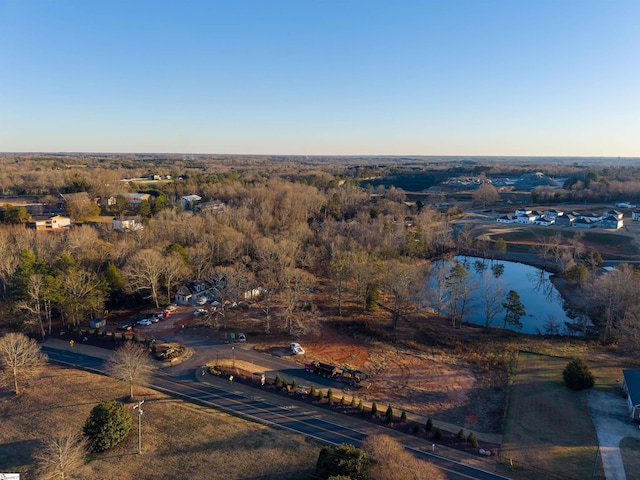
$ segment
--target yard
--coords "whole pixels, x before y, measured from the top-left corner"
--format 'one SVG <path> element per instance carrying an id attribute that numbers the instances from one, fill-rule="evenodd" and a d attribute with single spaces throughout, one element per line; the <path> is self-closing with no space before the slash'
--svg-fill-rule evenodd
<path id="1" fill-rule="evenodd" d="M 598 443 L 595 430 L 589 414 L 585 392 L 575 392 L 566 388 L 562 379 L 562 372 L 569 359 L 521 352 L 518 357 L 517 373 L 514 380 L 507 409 L 503 448 L 503 462 L 509 465 L 513 462 L 513 476 L 520 479 L 530 478 L 569 479 L 604 478 L 599 461 L 595 476 L 591 476 L 595 465 Z"/>
<path id="2" fill-rule="evenodd" d="M 298 479 L 311 478 L 321 446 L 300 436 L 239 419 L 213 410 L 176 400 L 151 390 L 146 390 L 142 428 L 143 455 L 137 456 L 137 427 L 135 423 L 127 438 L 117 447 L 93 458 L 82 468 L 77 477 L 97 480 L 126 479 L 147 480 L 165 478 L 193 478 L 230 479 L 252 478 L 269 479 Z M 67 427 L 79 433 L 92 408 L 102 400 L 124 399 L 127 393 L 126 385 L 110 378 L 78 370 L 50 365 L 43 377 L 31 383 L 20 397 L 4 392 L 0 398 L 0 471 L 30 473 L 33 452 L 39 448 L 41 439 L 54 432 Z"/>

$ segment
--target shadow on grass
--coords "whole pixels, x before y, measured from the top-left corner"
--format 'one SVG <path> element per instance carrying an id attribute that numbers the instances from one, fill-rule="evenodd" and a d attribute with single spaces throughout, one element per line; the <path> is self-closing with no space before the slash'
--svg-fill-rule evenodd
<path id="1" fill-rule="evenodd" d="M 33 460 L 32 458 L 33 452 L 41 446 L 41 442 L 37 440 L 23 440 L 25 441 L 20 441 L 2 444 L 0 446 L 0 471 L 16 471 L 19 467 L 30 464 Z"/>

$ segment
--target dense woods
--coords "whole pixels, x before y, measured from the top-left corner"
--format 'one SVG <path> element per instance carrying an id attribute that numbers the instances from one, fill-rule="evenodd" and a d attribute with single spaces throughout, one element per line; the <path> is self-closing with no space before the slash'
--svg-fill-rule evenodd
<path id="1" fill-rule="evenodd" d="M 31 196 L 45 213 L 60 208 L 75 221 L 71 229 L 58 232 L 39 232 L 24 227 L 31 214 L 7 201 L 0 209 L 0 284 L 3 328 L 28 329 L 43 338 L 57 321 L 70 329 L 109 310 L 136 305 L 166 305 L 185 280 L 210 280 L 219 285 L 226 301 L 241 301 L 244 291 L 260 287 L 265 332 L 277 331 L 290 334 L 303 332 L 310 313 L 317 308 L 310 293 L 321 284 L 332 290 L 333 305 L 327 305 L 343 316 L 346 297 L 352 308 L 367 310 L 381 304 L 387 309 L 392 329 L 424 287 L 427 276 L 437 285 L 428 295 L 435 311 L 448 317 L 454 327 L 463 323 L 470 287 L 463 267 L 455 266 L 449 273 L 433 267 L 431 260 L 476 246 L 463 229 L 454 233 L 450 219 L 459 212 L 437 209 L 425 202 L 409 202 L 403 189 L 383 183 L 386 177 L 408 172 L 425 178 L 471 174 L 512 174 L 530 171 L 531 165 L 519 162 L 468 164 L 408 159 L 400 166 L 397 159 L 353 158 L 344 159 L 251 157 L 114 155 L 46 156 L 5 154 L 0 159 L 0 192 L 5 198 Z M 553 191 L 553 199 L 611 198 L 623 191 L 627 200 L 640 199 L 640 168 L 583 166 L 561 163 L 535 167 L 566 179 L 564 186 Z M 635 272 L 623 270 L 619 280 L 612 278 L 606 282 L 627 282 L 624 292 L 600 279 L 591 296 L 593 310 L 604 322 L 604 337 L 611 340 L 624 325 L 635 325 Z M 107 218 L 135 215 L 144 220 L 142 230 L 117 233 L 109 222 L 98 222 L 98 214 Z M 485 278 L 487 327 L 496 314 L 494 306 L 502 301 L 488 273 Z M 480 189 L 473 201 L 484 205 L 497 199 L 494 187 Z M 580 255 L 577 244 L 564 264 L 558 251 L 555 256 L 568 272 Z M 134 205 L 126 200 L 126 193 L 149 193 L 149 199 Z M 188 206 L 179 200 L 184 195 L 198 195 L 200 200 Z M 543 201 L 547 187 L 534 189 L 532 196 Z M 197 208 L 215 201 L 224 208 Z M 572 272 L 584 281 L 588 272 Z M 101 200 L 111 197 L 116 200 L 107 205 Z M 366 181 L 381 179 L 377 186 Z M 544 255 L 552 255 L 551 245 Z"/>

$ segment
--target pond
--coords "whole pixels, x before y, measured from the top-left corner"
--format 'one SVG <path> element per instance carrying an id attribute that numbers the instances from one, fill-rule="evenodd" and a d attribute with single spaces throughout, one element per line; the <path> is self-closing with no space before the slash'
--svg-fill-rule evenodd
<path id="1" fill-rule="evenodd" d="M 505 302 L 507 291 L 512 290 L 517 291 L 526 313 L 520 319 L 522 329 L 507 324 L 506 328 L 530 334 L 556 334 L 569 335 L 581 330 L 583 318 L 571 318 L 565 310 L 563 298 L 550 280 L 551 273 L 539 268 L 515 262 L 491 260 L 474 257 L 459 256 L 435 263 L 427 288 L 422 295 L 423 302 L 437 309 L 437 305 L 441 306 L 443 314 L 447 315 L 447 304 L 450 297 L 446 289 L 446 277 L 456 262 L 461 264 L 468 273 L 465 282 L 471 290 L 468 301 L 465 307 L 464 321 L 485 325 L 489 310 L 490 327 L 504 327 L 505 309 L 500 305 Z"/>

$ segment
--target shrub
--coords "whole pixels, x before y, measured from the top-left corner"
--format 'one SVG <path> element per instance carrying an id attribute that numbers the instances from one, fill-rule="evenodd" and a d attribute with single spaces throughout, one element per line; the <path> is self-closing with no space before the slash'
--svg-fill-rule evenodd
<path id="1" fill-rule="evenodd" d="M 327 395 L 326 396 L 329 403 L 329 404 L 333 404 L 333 392 L 331 388 L 330 387 L 327 391 Z"/>
<path id="2" fill-rule="evenodd" d="M 437 427 L 435 431 L 434 436 L 435 440 L 441 440 L 442 438 L 442 432 L 440 428 L 441 427 Z"/>
<path id="3" fill-rule="evenodd" d="M 138 343 L 139 340 L 137 334 L 134 333 L 132 337 L 132 342 L 134 343 Z"/>
<path id="4" fill-rule="evenodd" d="M 420 433 L 421 429 L 420 424 L 417 422 L 415 422 L 413 426 L 412 431 L 413 434 L 417 434 Z"/>
<path id="5" fill-rule="evenodd" d="M 595 380 L 593 375 L 583 358 L 579 357 L 570 361 L 564 369 L 563 374 L 564 381 L 567 387 L 576 390 L 584 390 L 593 387 Z"/>
<path id="6" fill-rule="evenodd" d="M 280 377 L 279 373 L 276 373 L 276 375 L 274 383 L 276 387 L 280 387 L 282 383 L 282 381 Z"/>
<path id="7" fill-rule="evenodd" d="M 110 337 L 112 342 L 115 342 L 116 338 L 116 336 L 115 332 L 111 332 L 111 333 Z"/>
<path id="8" fill-rule="evenodd" d="M 312 383 L 310 390 L 310 395 L 313 397 L 315 397 L 317 392 L 316 391 L 315 387 Z"/>
<path id="9" fill-rule="evenodd" d="M 91 450 L 94 452 L 102 452 L 116 445 L 126 437 L 132 426 L 132 419 L 127 408 L 124 404 L 114 401 L 102 402 L 93 408 L 90 415 L 83 428 L 84 434 L 88 437 Z"/>
<path id="10" fill-rule="evenodd" d="M 375 401 L 373 401 L 372 403 L 371 410 L 371 414 L 373 418 L 377 417 L 378 409 L 377 410 L 377 405 Z"/>
<path id="11" fill-rule="evenodd" d="M 342 396 L 340 400 L 340 405 L 343 406 L 345 405 L 346 401 L 344 396 Z"/>
<path id="12" fill-rule="evenodd" d="M 281 384 L 284 389 L 286 389 L 288 385 L 286 378 L 287 377 L 283 377 L 281 381 L 282 382 Z"/>
<path id="13" fill-rule="evenodd" d="M 426 423 L 425 429 L 428 433 L 429 432 L 433 430 L 433 422 L 431 418 L 428 418 L 427 422 Z"/>
<path id="14" fill-rule="evenodd" d="M 317 396 L 319 401 L 321 401 L 324 397 L 322 390 L 318 390 Z"/>
<path id="15" fill-rule="evenodd" d="M 295 391 L 296 389 L 297 391 L 298 385 L 295 379 L 294 379 L 291 384 L 291 389 Z"/>
<path id="16" fill-rule="evenodd" d="M 393 410 L 391 406 L 392 405 L 389 405 L 385 413 L 386 421 L 387 424 L 392 424 L 393 422 Z"/>
<path id="17" fill-rule="evenodd" d="M 357 406 L 355 397 L 352 397 L 352 399 L 350 405 L 351 407 L 355 408 Z"/>
<path id="18" fill-rule="evenodd" d="M 344 444 L 336 446 L 326 446 L 321 449 L 316 466 L 316 476 L 319 478 L 326 478 L 340 476 L 348 477 L 352 480 L 367 480 L 369 477 L 370 460 L 368 454 L 363 450 L 352 445 Z"/>
<path id="19" fill-rule="evenodd" d="M 467 440 L 474 448 L 478 448 L 478 441 L 476 436 L 472 432 L 468 434 Z"/>
<path id="20" fill-rule="evenodd" d="M 126 342 L 127 338 L 125 334 L 123 332 L 121 335 L 121 340 L 123 343 Z"/>
<path id="21" fill-rule="evenodd" d="M 358 409 L 362 414 L 364 416 L 365 414 L 365 408 L 363 403 L 360 399 L 357 407 Z"/>
<path id="22" fill-rule="evenodd" d="M 405 411 L 403 410 L 400 417 L 400 422 L 402 423 L 406 423 L 407 419 L 407 415 Z"/>
<path id="23" fill-rule="evenodd" d="M 464 440 L 465 436 L 464 431 L 463 429 L 460 429 L 457 435 L 457 438 L 461 440 Z"/>

